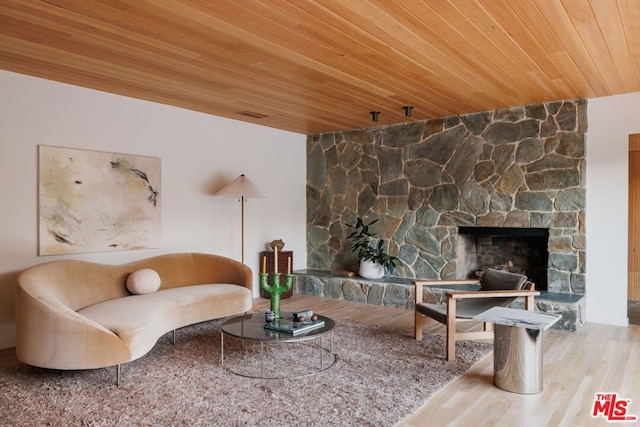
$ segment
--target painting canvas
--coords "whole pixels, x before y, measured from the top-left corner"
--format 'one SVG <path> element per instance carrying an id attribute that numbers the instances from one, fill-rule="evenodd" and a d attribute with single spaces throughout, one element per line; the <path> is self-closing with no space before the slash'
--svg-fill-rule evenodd
<path id="1" fill-rule="evenodd" d="M 160 158 L 47 146 L 39 146 L 39 255 L 47 255 L 155 248 L 160 247 Z"/>

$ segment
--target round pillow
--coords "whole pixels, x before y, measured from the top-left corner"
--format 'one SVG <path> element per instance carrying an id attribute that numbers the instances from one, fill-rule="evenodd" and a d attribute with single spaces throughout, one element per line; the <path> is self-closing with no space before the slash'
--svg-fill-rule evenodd
<path id="1" fill-rule="evenodd" d="M 130 274 L 126 280 L 126 287 L 129 292 L 133 294 L 146 294 L 156 292 L 159 288 L 161 284 L 161 280 L 159 275 L 155 270 L 149 269 L 140 269 Z"/>

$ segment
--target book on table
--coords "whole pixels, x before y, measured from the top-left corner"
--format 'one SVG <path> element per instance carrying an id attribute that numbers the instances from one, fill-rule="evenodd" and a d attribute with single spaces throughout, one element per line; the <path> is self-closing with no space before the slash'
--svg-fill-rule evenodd
<path id="1" fill-rule="evenodd" d="M 319 319 L 317 320 L 311 320 L 309 319 L 301 321 L 296 321 L 292 319 L 279 319 L 281 320 L 269 323 L 266 323 L 263 328 L 291 334 L 295 336 L 316 329 L 323 327 L 325 324 L 324 320 Z"/>

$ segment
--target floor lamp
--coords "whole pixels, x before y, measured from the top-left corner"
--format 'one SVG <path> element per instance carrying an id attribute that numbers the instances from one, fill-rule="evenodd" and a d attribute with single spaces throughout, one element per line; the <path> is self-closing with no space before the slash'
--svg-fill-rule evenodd
<path id="1" fill-rule="evenodd" d="M 241 236 L 242 258 L 242 262 L 244 265 L 244 205 L 247 198 L 263 198 L 265 197 L 254 183 L 243 174 L 214 194 L 217 197 L 237 197 L 241 203 Z"/>

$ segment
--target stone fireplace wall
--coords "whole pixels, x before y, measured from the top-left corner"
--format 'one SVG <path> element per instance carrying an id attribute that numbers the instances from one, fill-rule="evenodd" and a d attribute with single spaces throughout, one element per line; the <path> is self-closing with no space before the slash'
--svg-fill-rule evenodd
<path id="1" fill-rule="evenodd" d="M 451 279 L 457 276 L 458 226 L 513 227 L 549 228 L 548 291 L 584 294 L 585 284 L 585 135 L 587 128 L 586 101 L 581 99 L 568 100 L 366 129 L 308 135 L 307 142 L 307 235 L 308 268 L 324 270 L 345 269 L 357 270 L 357 259 L 348 249 L 346 224 L 353 224 L 359 215 L 367 221 L 378 220 L 373 229 L 388 243 L 389 252 L 398 256 L 405 263 L 397 275 L 410 278 Z"/>

